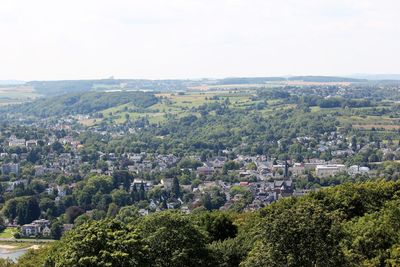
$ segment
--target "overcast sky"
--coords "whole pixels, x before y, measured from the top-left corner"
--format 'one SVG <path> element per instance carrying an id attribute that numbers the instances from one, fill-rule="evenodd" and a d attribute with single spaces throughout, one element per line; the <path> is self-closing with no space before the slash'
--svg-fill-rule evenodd
<path id="1" fill-rule="evenodd" d="M 120 78 L 187 78 L 241 76 L 307 75 L 341 75 L 359 73 L 400 73 L 400 0 L 174 0 L 0 0 L 0 79 L 20 79 L 24 80 L 43 79 L 79 79 L 115 77 Z"/>

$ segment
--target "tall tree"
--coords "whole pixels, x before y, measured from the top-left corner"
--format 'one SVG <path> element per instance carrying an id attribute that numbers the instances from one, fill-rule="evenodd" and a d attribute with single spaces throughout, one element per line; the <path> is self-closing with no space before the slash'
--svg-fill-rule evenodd
<path id="1" fill-rule="evenodd" d="M 181 197 L 181 194 L 179 181 L 177 177 L 174 177 L 173 179 L 171 191 L 172 193 L 172 197 L 176 198 L 176 199 Z"/>

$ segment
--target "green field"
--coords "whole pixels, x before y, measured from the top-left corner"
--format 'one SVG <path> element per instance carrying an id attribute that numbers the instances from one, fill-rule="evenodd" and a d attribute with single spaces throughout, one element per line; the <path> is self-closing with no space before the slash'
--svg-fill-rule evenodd
<path id="1" fill-rule="evenodd" d="M 17 229 L 15 228 L 6 228 L 4 231 L 0 232 L 0 238 L 12 238 L 14 237 L 14 233 L 18 232 L 17 231 Z"/>
<path id="2" fill-rule="evenodd" d="M 164 93 L 155 95 L 160 99 L 160 102 L 145 109 L 140 110 L 132 104 L 126 104 L 110 108 L 102 111 L 103 116 L 105 120 L 109 120 L 118 124 L 125 122 L 127 117 L 131 120 L 142 118 L 147 118 L 150 123 L 161 123 L 166 121 L 170 115 L 179 118 L 189 115 L 194 115 L 199 116 L 199 112 L 192 111 L 192 108 L 196 108 L 206 103 L 220 103 L 229 97 L 229 107 L 234 108 L 243 109 L 258 102 L 251 101 L 252 93 L 247 92 L 208 92 L 189 92 L 184 94 Z M 87 125 L 92 125 L 101 122 L 101 119 L 95 122 L 91 121 L 83 121 L 80 123 Z"/>

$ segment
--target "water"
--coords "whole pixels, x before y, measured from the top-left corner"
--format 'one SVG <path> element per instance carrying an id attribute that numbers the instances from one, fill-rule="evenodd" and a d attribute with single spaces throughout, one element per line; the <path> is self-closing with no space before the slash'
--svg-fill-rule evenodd
<path id="1" fill-rule="evenodd" d="M 27 249 L 12 250 L 8 250 L 3 248 L 0 248 L 0 258 L 5 258 L 3 259 L 9 258 L 14 261 L 15 261 L 21 256 L 27 252 Z"/>

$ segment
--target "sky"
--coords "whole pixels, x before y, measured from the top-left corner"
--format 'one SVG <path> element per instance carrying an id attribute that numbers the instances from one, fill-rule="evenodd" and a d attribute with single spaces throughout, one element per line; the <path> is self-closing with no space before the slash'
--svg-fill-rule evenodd
<path id="1" fill-rule="evenodd" d="M 172 79 L 179 78 L 205 78 L 298 75 L 346 75 L 358 73 L 400 73 L 400 1 L 396 0 L 140 0 L 0 0 L 0 79 L 37 80 L 75 79 L 122 78 Z"/>

